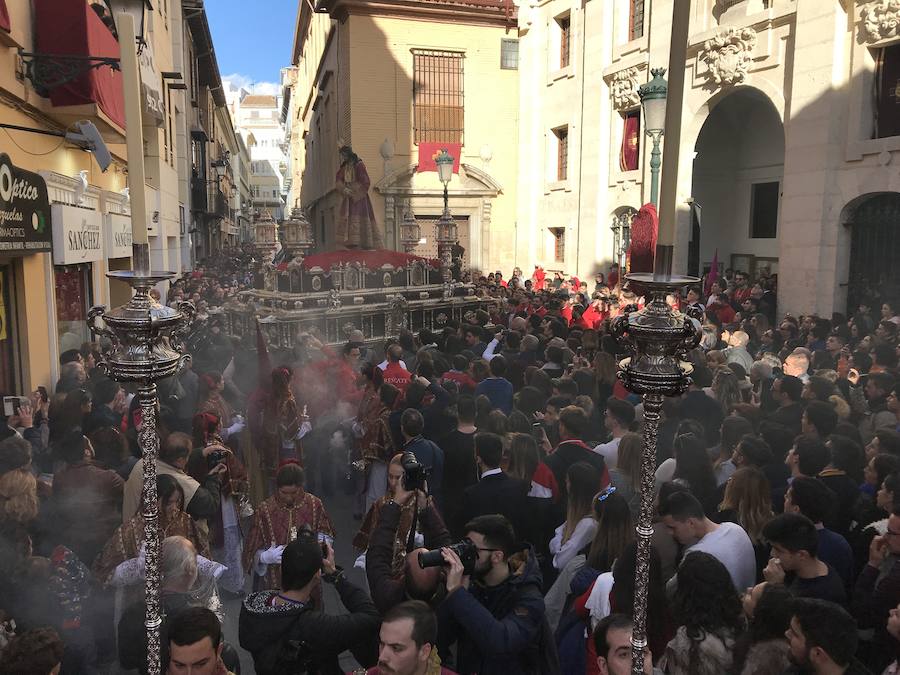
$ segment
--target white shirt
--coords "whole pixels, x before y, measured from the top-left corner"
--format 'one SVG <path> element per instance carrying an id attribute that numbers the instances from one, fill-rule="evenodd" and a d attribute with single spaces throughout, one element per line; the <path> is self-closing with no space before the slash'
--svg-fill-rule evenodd
<path id="1" fill-rule="evenodd" d="M 377 367 L 383 371 L 386 370 L 389 361 L 385 360 L 380 363 Z M 408 370 L 404 361 L 400 359 L 399 364 L 404 370 Z"/>
<path id="2" fill-rule="evenodd" d="M 491 469 L 484 471 L 481 475 L 482 480 L 487 477 L 493 475 L 502 474 L 502 468 L 496 468 L 495 469 Z"/>
<path id="3" fill-rule="evenodd" d="M 607 443 L 601 444 L 595 447 L 592 451 L 604 457 L 605 462 L 607 469 L 613 469 L 617 467 L 618 448 L 621 438 L 614 438 Z"/>
<path id="4" fill-rule="evenodd" d="M 570 538 L 563 545 L 562 541 L 565 523 L 556 528 L 554 536 L 549 545 L 550 552 L 553 556 L 553 565 L 556 569 L 560 570 L 586 546 L 592 541 L 597 529 L 597 522 L 590 514 L 580 520 Z"/>
<path id="5" fill-rule="evenodd" d="M 685 549 L 685 557 L 696 550 L 708 553 L 720 561 L 727 569 L 731 577 L 736 590 L 741 593 L 756 584 L 756 558 L 751 540 L 742 527 L 734 523 L 726 522 L 719 525 L 717 529 L 703 537 L 699 542 Z"/>

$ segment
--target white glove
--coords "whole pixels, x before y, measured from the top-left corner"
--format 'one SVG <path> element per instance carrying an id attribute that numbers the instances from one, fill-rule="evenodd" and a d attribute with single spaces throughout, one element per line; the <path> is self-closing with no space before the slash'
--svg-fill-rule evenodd
<path id="1" fill-rule="evenodd" d="M 273 546 L 265 550 L 259 550 L 259 561 L 267 565 L 274 564 L 280 564 L 285 546 L 281 545 L 282 546 Z"/>
<path id="2" fill-rule="evenodd" d="M 242 419 L 238 418 L 239 419 L 226 429 L 226 438 L 241 433 L 245 429 L 246 425 Z"/>
<path id="3" fill-rule="evenodd" d="M 300 440 L 309 433 L 312 429 L 311 423 L 308 421 L 304 421 L 301 425 L 295 437 L 296 440 Z"/>

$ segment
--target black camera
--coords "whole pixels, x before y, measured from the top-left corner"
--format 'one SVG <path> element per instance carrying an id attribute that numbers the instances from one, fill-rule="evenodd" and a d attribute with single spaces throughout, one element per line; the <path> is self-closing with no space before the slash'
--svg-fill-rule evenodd
<path id="1" fill-rule="evenodd" d="M 414 453 L 407 451 L 402 453 L 401 464 L 404 472 L 402 480 L 403 489 L 409 492 L 417 490 L 425 491 L 425 485 L 428 472 L 427 467 L 419 463 Z"/>
<path id="2" fill-rule="evenodd" d="M 463 565 L 465 575 L 471 575 L 474 571 L 478 555 L 478 548 L 470 538 L 465 538 L 460 541 L 447 547 L 458 555 Z M 439 566 L 443 566 L 447 564 L 443 558 L 441 553 L 441 549 L 437 549 L 418 553 L 418 560 L 419 564 L 422 569 Z"/>
<path id="3" fill-rule="evenodd" d="M 227 456 L 227 452 L 220 450 L 216 450 L 208 454 L 207 459 L 208 467 L 212 468 L 216 466 L 221 463 L 225 463 Z"/>

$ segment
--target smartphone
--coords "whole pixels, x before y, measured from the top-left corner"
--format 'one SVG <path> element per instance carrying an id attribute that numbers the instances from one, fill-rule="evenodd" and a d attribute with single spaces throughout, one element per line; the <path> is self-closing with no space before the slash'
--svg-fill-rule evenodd
<path id="1" fill-rule="evenodd" d="M 3 399 L 4 415 L 8 417 L 10 416 L 17 415 L 21 406 L 28 403 L 28 399 L 26 397 L 16 396 L 4 396 Z"/>

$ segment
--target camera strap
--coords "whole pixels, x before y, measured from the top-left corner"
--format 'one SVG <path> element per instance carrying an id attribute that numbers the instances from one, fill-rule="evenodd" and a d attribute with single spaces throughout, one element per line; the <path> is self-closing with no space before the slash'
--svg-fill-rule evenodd
<path id="1" fill-rule="evenodd" d="M 414 504 L 413 512 L 410 529 L 407 539 L 406 546 L 406 552 L 407 554 L 415 549 L 415 535 L 417 530 L 418 510 L 418 505 Z M 413 498 L 416 499 L 415 492 Z"/>

